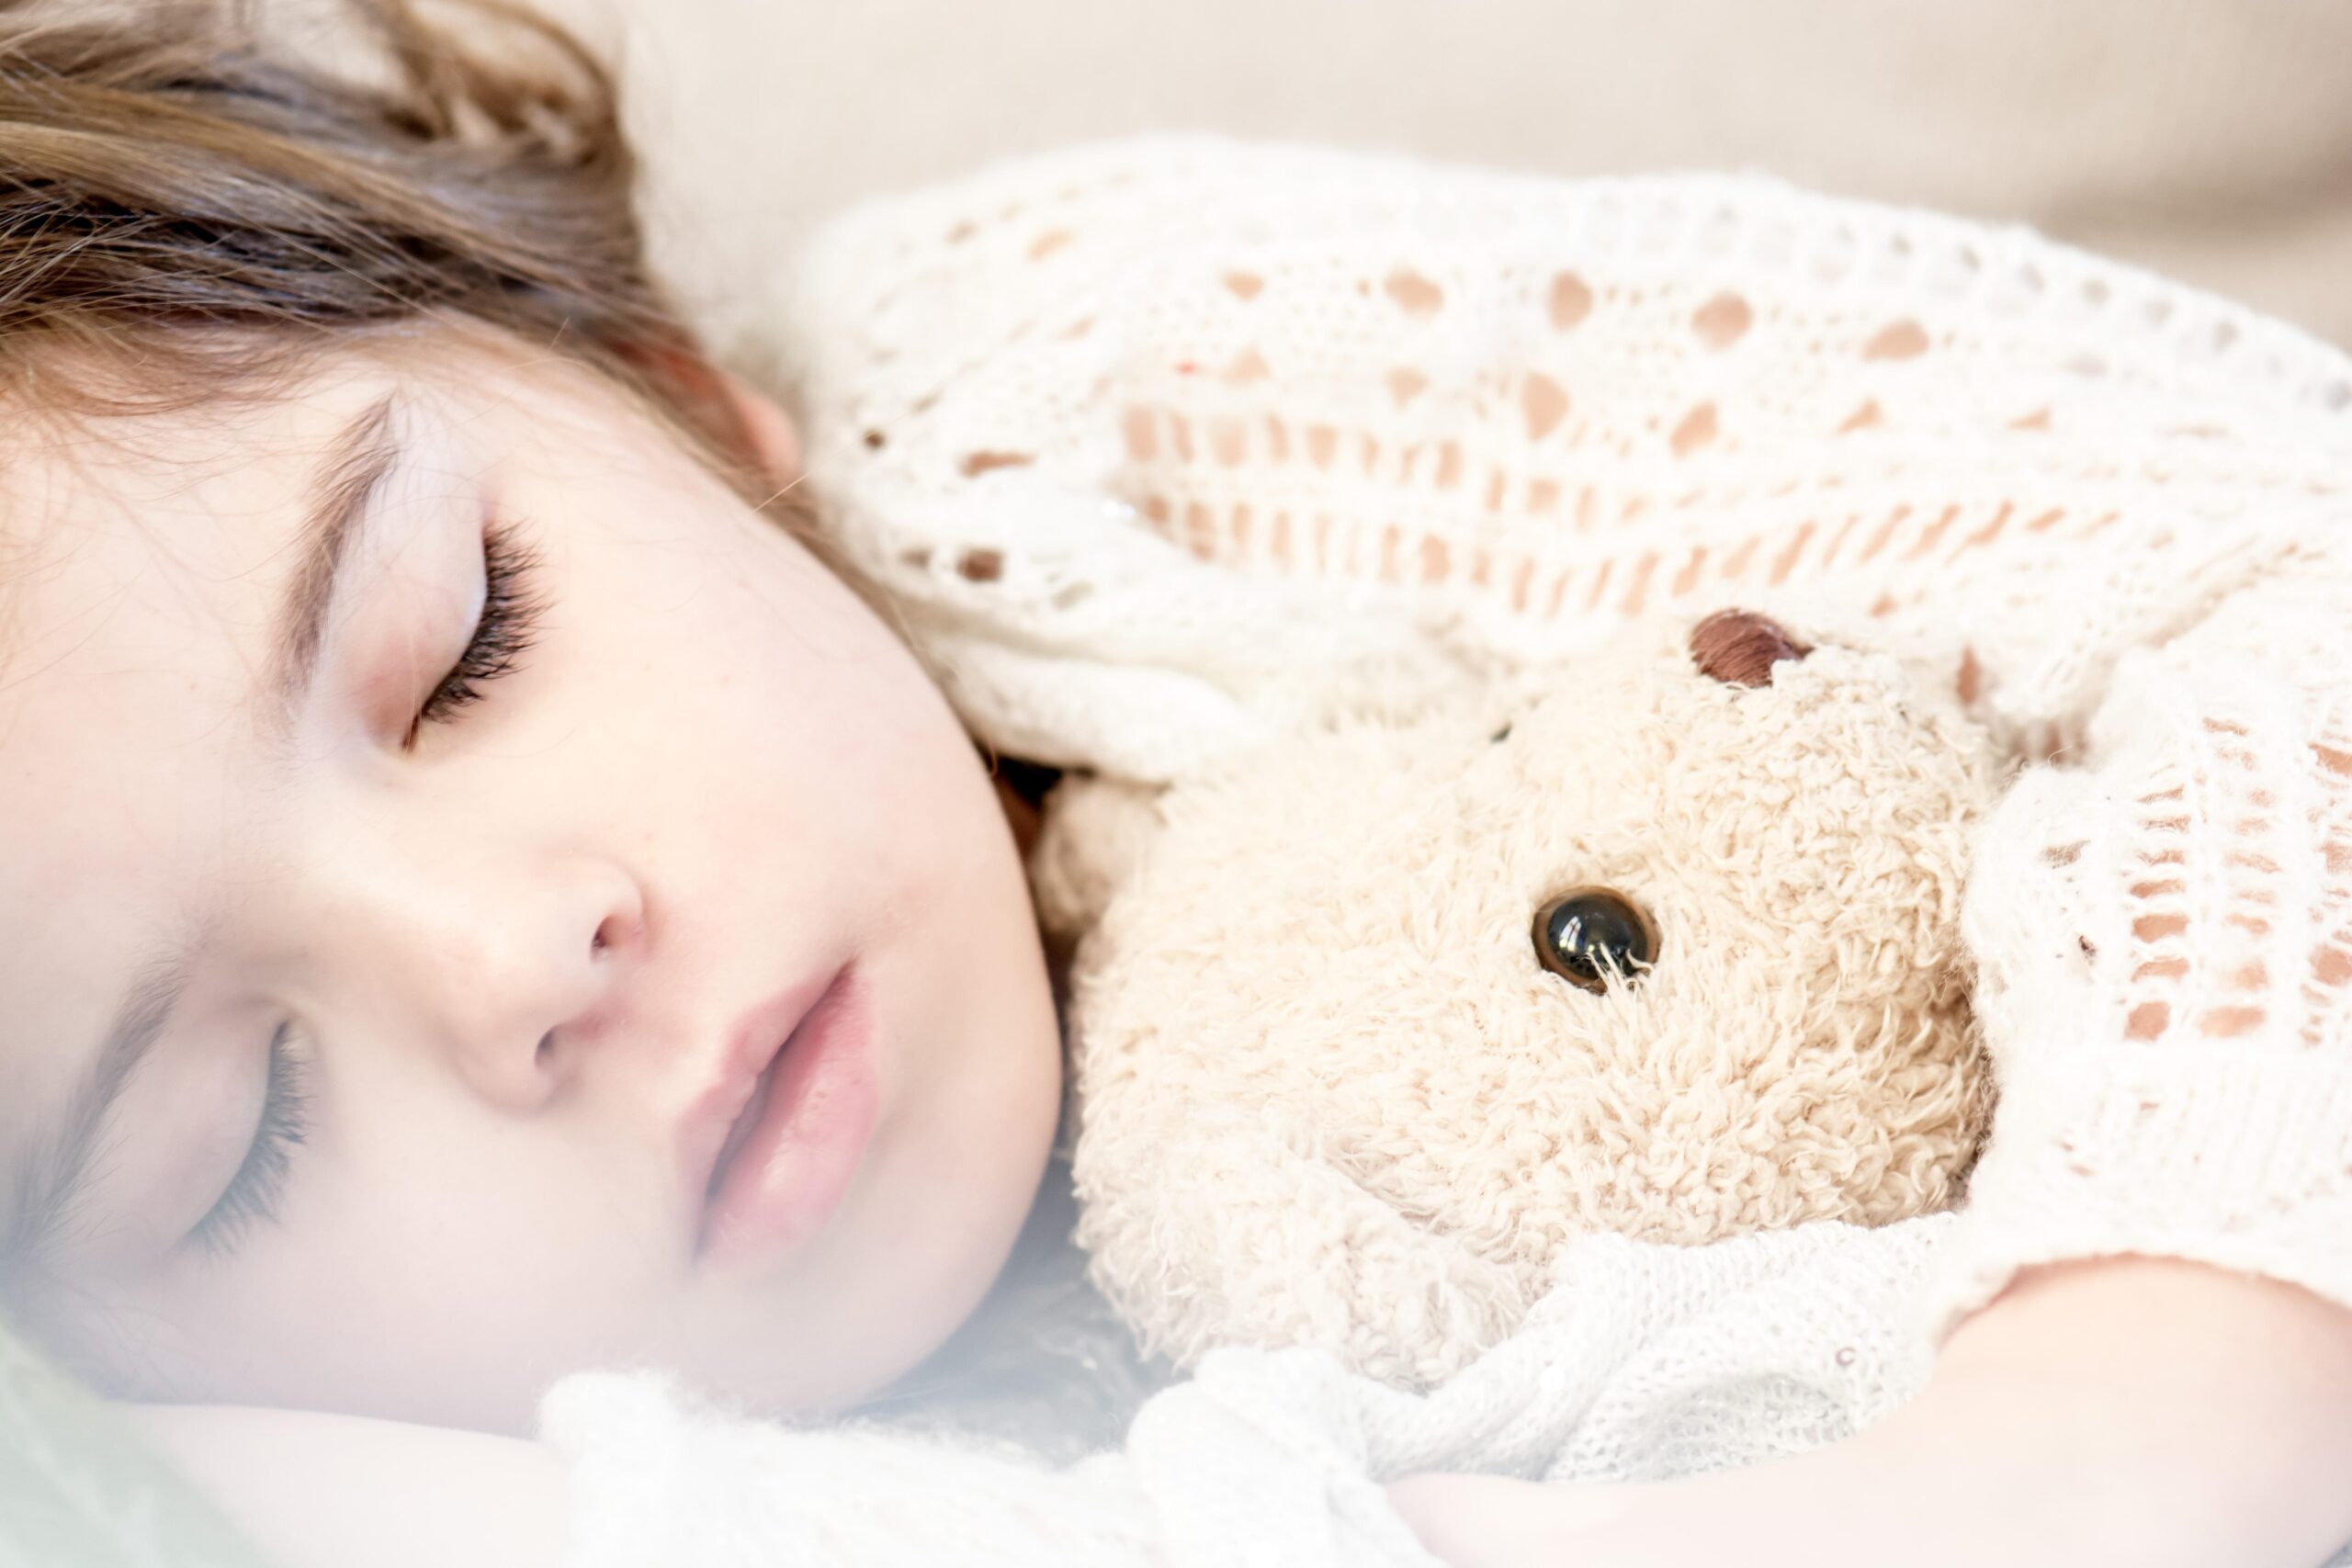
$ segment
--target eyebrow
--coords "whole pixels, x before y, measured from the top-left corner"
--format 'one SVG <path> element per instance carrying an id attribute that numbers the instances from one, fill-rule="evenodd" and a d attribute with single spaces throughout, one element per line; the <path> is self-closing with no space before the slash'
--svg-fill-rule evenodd
<path id="1" fill-rule="evenodd" d="M 311 482 L 311 496 L 300 533 L 302 555 L 280 609 L 265 687 L 273 732 L 283 730 L 301 707 L 316 674 L 337 582 L 376 499 L 403 453 L 395 433 L 396 394 L 389 394 L 356 417 L 336 437 Z"/>
<path id="2" fill-rule="evenodd" d="M 16 1171 L 14 1215 L 0 1233 L 0 1277 L 37 1260 L 72 1213 L 86 1188 L 100 1134 L 114 1109 L 161 1037 L 188 982 L 193 947 L 184 945 L 153 955 L 137 965 L 85 1075 L 67 1096 L 54 1138 L 34 1144 Z M 336 434 L 312 476 L 299 536 L 300 558 L 278 610 L 263 689 L 271 736 L 282 735 L 300 708 L 316 676 L 338 581 L 375 501 L 403 454 L 396 434 L 396 392 L 364 409 Z"/>

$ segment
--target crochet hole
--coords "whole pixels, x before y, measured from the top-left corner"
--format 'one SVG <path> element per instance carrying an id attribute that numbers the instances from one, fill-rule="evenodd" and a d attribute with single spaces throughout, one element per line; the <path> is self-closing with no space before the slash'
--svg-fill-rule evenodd
<path id="1" fill-rule="evenodd" d="M 1716 296 L 1699 308 L 1692 316 L 1692 328 L 1703 344 L 1710 349 L 1719 352 L 1729 347 L 1747 333 L 1752 324 L 1753 313 L 1747 302 L 1737 294 L 1723 293 Z"/>
<path id="2" fill-rule="evenodd" d="M 1864 347 L 1864 360 L 1906 360 L 1923 355 L 1929 345 L 1928 334 L 1916 321 L 1904 320 L 1886 325 Z"/>
<path id="3" fill-rule="evenodd" d="M 973 582 L 990 582 L 1001 578 L 1003 558 L 1001 552 L 992 549 L 977 548 L 965 551 L 958 558 L 956 568 L 959 575 Z"/>
<path id="4" fill-rule="evenodd" d="M 1407 269 L 1400 269 L 1392 273 L 1385 281 L 1385 291 L 1408 316 L 1425 317 L 1434 314 L 1442 305 L 1444 297 L 1442 289 L 1427 277 Z"/>
<path id="5" fill-rule="evenodd" d="M 869 450 L 880 450 L 887 446 L 887 436 L 880 429 L 868 429 L 863 433 L 863 443 Z"/>
<path id="6" fill-rule="evenodd" d="M 1208 432 L 1209 444 L 1216 459 L 1226 467 L 1238 467 L 1245 460 L 1247 443 L 1243 426 L 1238 420 L 1222 417 L 1211 422 Z"/>
<path id="7" fill-rule="evenodd" d="M 2312 965 L 2312 979 L 2329 987 L 2338 986 L 2352 978 L 2352 955 L 2340 947 L 2324 945 L 2313 952 Z"/>
<path id="8" fill-rule="evenodd" d="M 1028 252 L 1028 258 L 1033 262 L 1041 261 L 1071 243 L 1074 237 L 1069 231 L 1057 229 L 1042 233 L 1033 243 Z"/>
<path id="9" fill-rule="evenodd" d="M 1865 401 L 1837 428 L 1839 434 L 1877 427 L 1883 423 L 1883 415 L 1880 405 L 1875 399 Z"/>
<path id="10" fill-rule="evenodd" d="M 1540 439 L 1555 428 L 1566 415 L 1569 405 L 1566 394 L 1557 383 L 1537 373 L 1529 377 L 1522 389 L 1522 407 L 1530 439 Z"/>
<path id="11" fill-rule="evenodd" d="M 1385 378 L 1387 387 L 1396 403 L 1401 408 L 1429 385 L 1427 377 L 1409 367 L 1399 367 L 1390 371 Z"/>
<path id="12" fill-rule="evenodd" d="M 1257 275 L 1245 272 L 1234 272 L 1224 275 L 1223 285 L 1239 299 L 1246 301 L 1255 299 L 1264 288 L 1264 279 Z"/>
<path id="13" fill-rule="evenodd" d="M 1592 291 L 1585 282 L 1574 273 L 1563 272 L 1554 277 L 1550 291 L 1548 310 L 1550 321 L 1555 330 L 1566 332 L 1577 326 L 1589 314 L 1593 300 Z"/>
<path id="14" fill-rule="evenodd" d="M 1713 441 L 1718 434 L 1716 411 L 1713 403 L 1703 403 L 1689 411 L 1676 427 L 1669 439 L 1670 447 L 1676 457 L 1684 457 Z"/>
<path id="15" fill-rule="evenodd" d="M 1149 461 L 1158 450 L 1153 417 L 1149 410 L 1142 407 L 1130 407 L 1122 418 L 1122 436 L 1130 461 L 1140 463 Z"/>
<path id="16" fill-rule="evenodd" d="M 2127 1032 L 2129 1038 L 2140 1040 L 2153 1040 L 2160 1036 L 2169 1023 L 2169 1006 L 2162 1002 L 2148 1002 L 2134 1008 L 2129 1015 Z"/>
<path id="17" fill-rule="evenodd" d="M 961 471 L 967 478 L 975 477 L 993 470 L 1030 466 L 1035 460 L 1033 454 L 1013 452 L 981 450 L 967 454 L 960 465 Z"/>

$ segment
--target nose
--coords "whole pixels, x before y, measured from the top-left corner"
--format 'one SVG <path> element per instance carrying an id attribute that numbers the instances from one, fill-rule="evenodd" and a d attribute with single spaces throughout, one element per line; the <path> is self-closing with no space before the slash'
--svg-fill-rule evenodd
<path id="1" fill-rule="evenodd" d="M 1758 686 L 1770 682 L 1771 666 L 1781 660 L 1802 660 L 1813 650 L 1767 616 L 1751 611 L 1734 608 L 1718 611 L 1700 621 L 1690 632 L 1690 646 L 1694 663 L 1702 673 L 1727 683 Z"/>
<path id="2" fill-rule="evenodd" d="M 345 993 L 373 998 L 369 1010 L 402 1038 L 444 1054 L 449 1065 L 482 1099 L 512 1111 L 529 1111 L 548 1102 L 576 1072 L 596 1038 L 611 1031 L 645 939 L 645 908 L 640 886 L 624 867 L 592 854 L 476 842 L 464 853 L 445 846 L 429 860 L 387 852 L 345 885 L 338 908 L 320 910 L 320 939 L 335 953 Z"/>

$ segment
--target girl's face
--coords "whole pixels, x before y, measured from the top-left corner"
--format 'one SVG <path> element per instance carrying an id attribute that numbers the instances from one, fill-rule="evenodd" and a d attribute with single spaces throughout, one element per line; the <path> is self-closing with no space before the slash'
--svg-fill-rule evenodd
<path id="1" fill-rule="evenodd" d="M 915 660 L 848 590 L 617 394 L 573 367 L 446 337 L 390 357 L 347 357 L 300 396 L 209 417 L 157 415 L 7 443 L 0 504 L 0 1234 L 33 1260 L 20 1309 L 131 1396 L 295 1405 L 490 1427 L 522 1428 L 549 1378 L 589 1364 L 653 1363 L 768 1410 L 817 1410 L 868 1393 L 924 1355 L 975 1305 L 1008 1252 L 1044 1166 L 1058 1100 L 1057 1026 L 1018 856 L 980 759 Z"/>

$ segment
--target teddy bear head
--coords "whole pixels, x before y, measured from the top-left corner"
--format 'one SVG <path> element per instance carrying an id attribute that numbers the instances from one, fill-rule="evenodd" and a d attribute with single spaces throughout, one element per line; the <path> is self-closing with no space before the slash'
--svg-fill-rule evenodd
<path id="1" fill-rule="evenodd" d="M 1604 650 L 1524 671 L 1451 707 L 1333 721 L 1160 791 L 1073 776 L 1056 788 L 1031 867 L 1046 928 L 1076 937 L 1069 976 L 1080 1240 L 1098 1284 L 1149 1346 L 1188 1362 L 1215 1344 L 1320 1344 L 1371 1375 L 1426 1386 L 1511 1330 L 1579 1236 L 1600 1231 L 1685 1245 L 1820 1219 L 1877 1225 L 1954 1203 L 1989 1118 L 1992 1098 L 1958 926 L 1972 833 L 1994 797 L 2000 766 L 1985 734 L 1928 667 L 1747 610 L 1636 625 Z"/>

